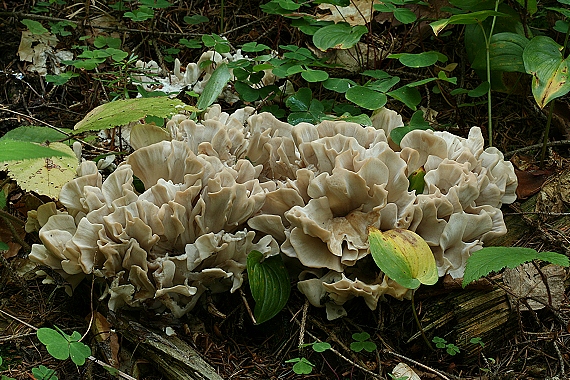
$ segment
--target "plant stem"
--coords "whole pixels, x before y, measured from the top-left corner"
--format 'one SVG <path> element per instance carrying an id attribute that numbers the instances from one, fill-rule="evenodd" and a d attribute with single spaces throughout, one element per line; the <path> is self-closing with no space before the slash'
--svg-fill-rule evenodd
<path id="1" fill-rule="evenodd" d="M 553 112 L 555 98 L 550 103 L 547 121 L 545 128 L 540 161 L 540 167 L 543 168 L 545 163 L 546 156 L 546 152 L 548 141 L 549 133 Z M 570 32 L 570 26 L 566 33 L 564 42 L 561 54 L 562 54 L 563 59 L 566 53 L 566 49 L 569 38 Z"/>
<path id="2" fill-rule="evenodd" d="M 493 16 L 488 38 L 487 39 L 486 35 L 483 30 L 486 42 L 486 66 L 487 82 L 489 83 L 488 94 L 488 136 L 489 146 L 493 146 L 493 140 L 492 117 L 492 110 L 491 87 L 491 80 L 490 57 L 490 41 L 491 41 L 496 20 L 496 16 Z M 496 0 L 494 12 L 498 11 L 499 0 Z"/>
<path id="3" fill-rule="evenodd" d="M 545 160 L 549 134 L 549 131 L 551 123 L 553 112 L 554 105 L 554 101 L 553 99 L 550 103 L 547 121 L 545 128 L 542 147 L 541 151 L 540 166 L 542 169 L 544 166 Z"/>
<path id="4" fill-rule="evenodd" d="M 412 310 L 414 317 L 414 318 L 423 338 L 430 350 L 434 350 L 433 346 L 432 346 L 427 337 L 425 334 L 425 332 L 422 327 L 415 307 L 415 300 L 414 298 L 415 290 L 412 290 L 411 300 Z"/>

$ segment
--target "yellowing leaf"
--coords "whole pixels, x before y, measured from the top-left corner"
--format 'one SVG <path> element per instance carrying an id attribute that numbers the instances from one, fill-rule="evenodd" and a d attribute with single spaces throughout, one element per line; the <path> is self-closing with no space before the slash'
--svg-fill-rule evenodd
<path id="1" fill-rule="evenodd" d="M 61 156 L 23 160 L 7 161 L 3 163 L 4 169 L 8 170 L 10 177 L 14 179 L 23 190 L 28 191 L 32 191 L 40 195 L 46 195 L 57 200 L 62 186 L 74 178 L 76 174 L 76 169 L 79 163 L 72 150 L 65 144 L 56 142 L 49 144 L 49 148 L 62 152 Z"/>
<path id="2" fill-rule="evenodd" d="M 374 260 L 380 269 L 390 278 L 402 286 L 411 289 L 417 289 L 421 284 L 432 285 L 436 283 L 438 279 L 438 274 L 435 259 L 431 250 L 423 238 L 412 231 L 400 229 L 395 229 L 382 232 L 375 228 L 369 228 L 369 239 L 370 251 Z"/>

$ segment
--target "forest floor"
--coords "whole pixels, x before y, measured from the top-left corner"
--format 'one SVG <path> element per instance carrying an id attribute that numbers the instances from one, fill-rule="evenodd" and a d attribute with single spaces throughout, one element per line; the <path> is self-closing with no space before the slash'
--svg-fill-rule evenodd
<path id="1" fill-rule="evenodd" d="M 108 323 L 120 336 L 115 346 L 124 371 L 139 379 L 167 379 L 160 366 L 137 349 L 140 343 L 121 336 L 118 320 L 132 320 L 161 335 L 169 326 L 225 379 L 386 379 L 396 364 L 403 362 L 413 368 L 422 379 L 563 379 L 570 370 L 570 307 L 567 296 L 570 288 L 567 271 L 562 274 L 561 304 L 530 311 L 511 306 L 499 275 L 480 288 L 466 291 L 448 281 L 417 291 L 416 302 L 424 325 L 456 312 L 453 307 L 463 303 L 466 292 L 475 298 L 501 288 L 500 300 L 491 305 L 506 317 L 481 339 L 483 344 L 458 341 L 459 317 L 444 318 L 439 325 L 427 330 L 429 340 L 439 336 L 462 350 L 453 356 L 446 348 L 430 350 L 419 335 L 409 301 L 385 300 L 372 312 L 360 298 L 348 305 L 348 317 L 329 322 L 323 309 L 305 306 L 304 296 L 294 289 L 287 307 L 272 320 L 259 326 L 252 324 L 243 300 L 248 294 L 211 295 L 188 316 L 180 320 L 146 311 L 122 312 L 120 316 L 112 315 L 97 298 L 97 288 L 84 280 L 70 298 L 62 286 L 46 284 L 28 268 L 29 245 L 39 242 L 37 235 L 26 234 L 16 222 L 14 232 L 0 225 L 1 238 L 17 233 L 24 243 L 0 256 L 0 339 L 1 375 L 21 379 L 31 379 L 31 368 L 41 365 L 55 369 L 62 379 L 109 379 L 117 376 L 92 363 L 79 368 L 69 361 L 59 361 L 51 357 L 35 336 L 34 328 L 56 325 L 64 331 L 87 331 L 92 323 Z M 551 183 L 565 178 L 569 158 L 570 100 L 567 96 L 557 100 L 549 142 L 562 142 L 549 147 L 546 166 L 538 165 L 547 111 L 537 107 L 524 77 L 521 84 L 512 94 L 493 92 L 494 145 L 521 171 L 519 198 L 513 205 L 504 206 L 503 211 L 516 230 L 508 244 L 568 253 L 568 223 L 564 220 L 529 218 L 521 214 L 525 202 L 536 194 L 545 182 Z M 49 125 L 70 129 L 96 106 L 110 100 L 106 87 L 89 72 L 78 70 L 79 76 L 61 86 L 55 86 L 28 70 L 17 54 L 24 26 L 19 21 L 28 17 L 34 5 L 30 0 L 20 1 L 0 1 L 0 136 L 20 125 Z M 192 9 L 212 20 L 219 20 L 223 9 L 225 35 L 234 46 L 253 41 L 275 48 L 288 43 L 307 47 L 311 41 L 281 17 L 262 13 L 257 2 L 230 1 L 221 8 L 219 2 L 198 1 L 178 2 L 178 9 L 155 18 L 152 28 L 129 25 L 131 30 L 120 33 L 126 47 L 142 59 L 159 59 L 159 47 L 173 47 L 186 32 L 180 28 L 178 11 Z M 392 37 L 402 51 L 438 50 L 458 64 L 457 75 L 463 88 L 475 88 L 480 81 L 467 62 L 462 44 L 450 42 L 446 44 L 421 32 L 386 22 L 375 26 L 374 34 Z M 422 105 L 436 112 L 437 127 L 465 136 L 472 125 L 487 128 L 487 103 L 483 102 L 461 107 L 461 99 L 432 94 L 423 98 Z M 70 36 L 61 37 L 57 47 L 63 49 L 78 43 L 78 36 L 102 32 L 90 27 L 90 22 L 106 5 L 87 1 L 73 6 L 61 5 L 48 15 L 55 20 L 68 17 L 82 22 Z M 12 182 L 8 205 L 11 214 L 23 222 L 28 212 L 49 199 L 19 190 Z M 351 350 L 352 334 L 363 331 L 373 332 L 371 339 L 378 347 L 371 352 Z M 411 76 L 432 75 L 420 70 L 410 74 L 393 66 L 394 59 L 373 63 L 373 68 Z M 288 360 L 303 357 L 314 364 L 311 374 L 297 375 Z M 316 352 L 309 347 L 299 348 L 300 339 L 309 344 L 318 340 L 330 342 L 335 351 Z M 475 318 L 488 310 L 484 306 L 466 317 L 470 327 L 485 329 L 486 321 Z M 194 62 L 203 50 L 186 48 L 177 54 L 182 62 Z M 219 33 L 219 22 L 209 22 L 194 28 L 193 33 Z M 387 105 L 409 119 L 413 112 L 392 99 Z M 85 343 L 96 348 L 96 336 L 87 333 Z M 95 321 L 91 317 L 93 309 L 102 313 Z M 0 172 L 0 182 L 7 178 L 6 173 Z M 94 348 L 94 357 L 103 356 Z"/>

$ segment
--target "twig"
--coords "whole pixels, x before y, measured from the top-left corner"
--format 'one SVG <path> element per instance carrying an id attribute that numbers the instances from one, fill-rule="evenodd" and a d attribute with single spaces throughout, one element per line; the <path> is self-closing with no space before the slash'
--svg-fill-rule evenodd
<path id="1" fill-rule="evenodd" d="M 246 310 L 252 321 L 254 325 L 258 324 L 249 305 L 244 293 L 242 289 L 240 287 L 239 292 L 240 294 L 243 302 L 245 306 Z"/>
<path id="2" fill-rule="evenodd" d="M 89 356 L 88 359 L 95 363 L 100 365 L 106 369 L 111 370 L 116 373 L 121 377 L 128 380 L 137 380 L 137 379 L 107 364 L 92 356 Z M 4 311 L 0 309 L 0 312 L 10 318 L 15 320 L 20 323 L 36 331 L 40 329 Z"/>
<path id="3" fill-rule="evenodd" d="M 519 153 L 527 152 L 528 151 L 542 148 L 543 144 L 544 143 L 539 143 L 541 144 L 536 144 L 525 147 L 520 148 L 513 151 L 507 152 L 503 155 L 507 158 Z M 560 141 L 555 141 L 549 142 L 545 145 L 548 147 L 561 146 L 570 145 L 570 140 L 558 140 Z"/>
<path id="4" fill-rule="evenodd" d="M 383 348 L 382 352 L 388 354 L 392 355 L 404 360 L 408 361 L 413 364 L 423 368 L 429 371 L 434 373 L 439 376 L 444 380 L 450 380 L 450 377 L 448 377 L 441 372 L 435 369 L 423 364 L 405 356 Z M 450 375 L 448 375 L 453 377 L 454 378 L 460 379 L 454 376 Z"/>
<path id="5" fill-rule="evenodd" d="M 301 320 L 299 336 L 299 348 L 301 351 L 303 350 L 305 331 L 307 317 L 309 305 L 309 302 L 307 298 L 303 306 Z"/>
<path id="6" fill-rule="evenodd" d="M 24 222 L 18 218 L 3 210 L 0 210 L 0 217 L 4 218 L 17 223 L 21 225 L 25 225 L 25 222 Z"/>
<path id="7" fill-rule="evenodd" d="M 12 236 L 12 237 L 15 241 L 17 243 L 22 247 L 28 252 L 30 252 L 31 248 L 29 244 L 28 244 L 21 238 L 16 230 L 13 225 L 8 218 L 6 218 L 3 216 L 1 216 L 4 220 L 8 226 L 11 232 Z"/>

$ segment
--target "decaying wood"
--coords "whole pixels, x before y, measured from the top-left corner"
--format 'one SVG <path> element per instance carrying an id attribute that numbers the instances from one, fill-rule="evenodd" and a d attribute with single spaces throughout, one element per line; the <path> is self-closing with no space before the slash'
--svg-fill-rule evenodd
<path id="1" fill-rule="evenodd" d="M 201 358 L 198 352 L 182 340 L 175 336 L 169 336 L 157 333 L 150 330 L 136 322 L 123 317 L 116 317 L 114 324 L 116 330 L 121 336 L 136 345 L 136 354 L 143 357 L 159 367 L 161 372 L 166 379 L 178 380 L 223 380 L 223 378 L 217 374 L 214 368 Z"/>

